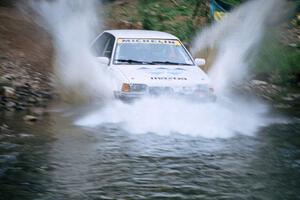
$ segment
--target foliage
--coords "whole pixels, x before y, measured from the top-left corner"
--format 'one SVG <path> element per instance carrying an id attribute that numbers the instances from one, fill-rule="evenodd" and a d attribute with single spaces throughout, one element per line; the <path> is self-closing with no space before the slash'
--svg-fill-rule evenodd
<path id="1" fill-rule="evenodd" d="M 243 2 L 243 0 L 218 0 L 221 1 L 227 4 L 232 5 L 237 5 Z"/>
<path id="2" fill-rule="evenodd" d="M 12 7 L 16 2 L 16 0 L 0 0 L 0 6 L 8 7 Z"/>
<path id="3" fill-rule="evenodd" d="M 261 51 L 259 52 L 258 59 L 253 69 L 255 73 L 259 75 L 263 75 L 269 78 L 273 82 L 277 84 L 290 85 L 296 85 L 299 80 L 300 72 L 300 48 L 290 47 L 282 44 L 275 39 L 269 36 L 262 45 Z"/>
<path id="4" fill-rule="evenodd" d="M 172 1 L 170 0 L 166 1 L 152 0 L 140 0 L 138 6 L 138 10 L 142 20 L 142 25 L 144 29 L 152 30 L 156 30 L 169 32 L 177 36 L 182 40 L 186 42 L 190 41 L 195 32 L 196 28 L 195 23 L 194 25 L 196 14 L 200 13 L 199 12 L 201 3 L 206 1 L 191 0 L 187 1 L 181 0 Z"/>

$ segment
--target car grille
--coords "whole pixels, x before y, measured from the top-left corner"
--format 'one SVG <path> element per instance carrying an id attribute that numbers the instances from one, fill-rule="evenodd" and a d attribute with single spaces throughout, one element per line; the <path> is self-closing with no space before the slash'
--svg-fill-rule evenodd
<path id="1" fill-rule="evenodd" d="M 149 90 L 149 94 L 153 95 L 157 95 L 170 94 L 174 93 L 174 90 L 170 87 L 150 87 Z"/>
<path id="2" fill-rule="evenodd" d="M 151 80 L 181 80 L 185 81 L 188 79 L 185 77 L 150 77 Z"/>

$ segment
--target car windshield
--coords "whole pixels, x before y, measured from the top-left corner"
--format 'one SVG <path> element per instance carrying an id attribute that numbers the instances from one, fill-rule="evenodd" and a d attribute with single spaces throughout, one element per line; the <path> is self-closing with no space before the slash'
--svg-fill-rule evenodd
<path id="1" fill-rule="evenodd" d="M 150 64 L 157 65 L 155 64 L 177 65 L 193 65 L 193 62 L 187 52 L 178 40 L 154 39 L 118 39 L 114 57 L 113 62 L 115 64 L 124 64 L 128 65 L 141 64 Z"/>

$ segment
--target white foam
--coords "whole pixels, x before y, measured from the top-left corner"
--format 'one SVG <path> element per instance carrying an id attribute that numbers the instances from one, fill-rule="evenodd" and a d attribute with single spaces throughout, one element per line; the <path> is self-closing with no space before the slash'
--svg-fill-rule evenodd
<path id="1" fill-rule="evenodd" d="M 237 100 L 230 102 L 220 101 L 216 103 L 206 103 L 192 102 L 188 100 L 178 99 L 174 99 L 166 97 L 160 97 L 158 98 L 144 98 L 132 104 L 128 104 L 116 101 L 96 111 L 78 119 L 75 124 L 80 126 L 97 127 L 107 123 L 118 123 L 122 128 L 131 133 L 139 134 L 144 133 L 154 133 L 162 135 L 168 135 L 174 133 L 211 138 L 227 138 L 239 134 L 253 135 L 260 127 L 268 125 L 271 122 L 264 117 L 268 107 L 259 103 L 254 103 L 250 106 L 244 102 Z"/>

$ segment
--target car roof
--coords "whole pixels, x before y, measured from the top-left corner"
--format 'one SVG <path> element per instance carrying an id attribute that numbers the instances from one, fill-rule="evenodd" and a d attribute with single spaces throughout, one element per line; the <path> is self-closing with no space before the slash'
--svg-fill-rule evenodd
<path id="1" fill-rule="evenodd" d="M 178 39 L 178 38 L 171 34 L 164 32 L 157 31 L 143 30 L 136 30 L 132 29 L 128 30 L 124 29 L 120 29 L 122 30 L 109 30 L 103 31 L 111 34 L 117 38 L 148 38 L 167 39 Z"/>

